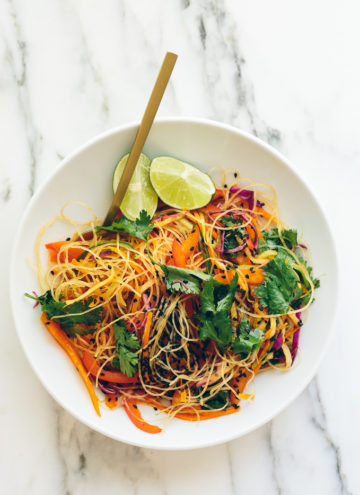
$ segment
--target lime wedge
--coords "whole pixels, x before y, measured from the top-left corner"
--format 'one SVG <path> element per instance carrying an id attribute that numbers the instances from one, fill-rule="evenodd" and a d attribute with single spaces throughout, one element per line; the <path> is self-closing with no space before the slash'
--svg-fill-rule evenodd
<path id="1" fill-rule="evenodd" d="M 141 211 L 144 210 L 152 217 L 157 209 L 158 197 L 151 184 L 149 176 L 150 160 L 145 154 L 141 153 L 131 180 L 128 187 L 120 208 L 124 215 L 131 220 L 138 218 Z M 119 161 L 115 169 L 113 177 L 113 191 L 115 193 L 128 158 L 129 154 L 125 154 Z"/>
<path id="2" fill-rule="evenodd" d="M 150 168 L 150 179 L 153 187 L 162 201 L 168 205 L 180 209 L 196 209 L 204 206 L 209 203 L 215 192 L 215 186 L 211 178 L 207 175 L 188 163 L 166 156 L 161 156 L 153 159 Z"/>

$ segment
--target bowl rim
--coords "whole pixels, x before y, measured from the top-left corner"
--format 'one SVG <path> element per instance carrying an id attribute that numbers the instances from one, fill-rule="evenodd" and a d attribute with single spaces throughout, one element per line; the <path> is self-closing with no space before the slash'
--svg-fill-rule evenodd
<path id="1" fill-rule="evenodd" d="M 249 427 L 239 434 L 233 433 L 224 434 L 221 439 L 203 441 L 199 446 L 189 445 L 173 446 L 153 444 L 150 435 L 149 442 L 144 443 L 128 440 L 104 430 L 100 425 L 93 423 L 59 401 L 51 389 L 44 382 L 23 342 L 18 328 L 15 301 L 15 283 L 13 275 L 15 269 L 16 259 L 15 255 L 21 240 L 21 233 L 29 212 L 38 198 L 57 174 L 86 149 L 104 139 L 122 132 L 131 130 L 135 132 L 140 124 L 140 121 L 134 121 L 111 128 L 94 136 L 65 156 L 52 172 L 40 184 L 24 210 L 13 243 L 10 264 L 10 305 L 17 336 L 24 353 L 34 373 L 40 382 L 57 404 L 73 417 L 93 430 L 109 438 L 139 447 L 157 450 L 171 451 L 195 450 L 222 444 L 246 435 L 265 425 L 284 410 L 303 392 L 315 375 L 334 336 L 339 302 L 339 266 L 338 249 L 333 230 L 325 210 L 311 186 L 300 174 L 292 162 L 276 149 L 256 136 L 248 132 L 231 125 L 209 119 L 187 116 L 156 117 L 153 125 L 178 123 L 187 124 L 195 124 L 224 130 L 242 137 L 259 146 L 275 157 L 290 169 L 297 179 L 309 192 L 321 213 L 332 244 L 334 259 L 334 278 L 335 282 L 334 295 L 333 316 L 326 340 L 312 366 L 308 369 L 301 383 L 297 388 L 290 392 L 286 400 L 277 408 L 266 416 L 259 422 Z"/>

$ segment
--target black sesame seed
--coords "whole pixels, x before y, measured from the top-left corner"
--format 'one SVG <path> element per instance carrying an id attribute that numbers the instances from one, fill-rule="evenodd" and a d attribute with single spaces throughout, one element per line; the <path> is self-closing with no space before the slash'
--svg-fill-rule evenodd
<path id="1" fill-rule="evenodd" d="M 110 402 L 111 402 L 111 398 L 107 398 L 107 401 Z"/>
<path id="2" fill-rule="evenodd" d="M 70 241 L 71 239 L 72 238 L 68 237 L 67 236 L 66 241 Z"/>
<path id="3" fill-rule="evenodd" d="M 224 188 L 227 188 L 228 187 L 227 184 L 224 184 Z"/>
<path id="4" fill-rule="evenodd" d="M 234 175 L 235 179 L 238 175 L 238 173 L 235 172 Z"/>
<path id="5" fill-rule="evenodd" d="M 52 269 L 50 273 L 52 274 L 50 275 L 52 275 L 56 274 L 55 273 Z"/>
<path id="6" fill-rule="evenodd" d="M 249 275 L 247 274 L 245 274 L 245 278 L 249 279 Z"/>
<path id="7" fill-rule="evenodd" d="M 193 245 L 190 249 L 190 251 L 193 251 L 194 250 L 194 246 Z"/>
<path id="8" fill-rule="evenodd" d="M 112 268 L 111 265 L 108 265 L 108 269 L 111 269 Z"/>

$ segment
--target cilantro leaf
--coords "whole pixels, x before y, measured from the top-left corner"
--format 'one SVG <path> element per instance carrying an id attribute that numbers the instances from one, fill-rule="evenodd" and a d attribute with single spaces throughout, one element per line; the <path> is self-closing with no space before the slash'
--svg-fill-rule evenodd
<path id="1" fill-rule="evenodd" d="M 237 248 L 242 242 L 243 244 L 244 230 L 241 226 L 241 220 L 236 220 L 231 216 L 227 216 L 222 218 L 220 222 L 226 227 L 235 227 L 230 230 L 224 231 L 224 249 L 225 251 Z"/>
<path id="2" fill-rule="evenodd" d="M 132 352 L 134 350 L 138 350 L 140 346 L 135 334 L 129 332 L 124 322 L 118 322 L 113 325 L 116 347 L 117 360 L 116 357 L 112 363 L 114 367 L 119 367 L 122 373 L 130 377 L 133 376 L 137 369 L 139 357 L 136 353 Z"/>
<path id="3" fill-rule="evenodd" d="M 210 279 L 211 275 L 200 271 L 181 268 L 173 266 L 162 264 L 157 263 L 163 271 L 165 276 L 165 281 L 167 289 L 173 292 L 183 292 L 189 294 L 200 294 L 200 285 L 202 281 L 206 281 Z"/>
<path id="4" fill-rule="evenodd" d="M 256 329 L 251 329 L 247 320 L 243 319 L 240 322 L 238 330 L 238 334 L 236 338 L 233 342 L 231 347 L 234 353 L 244 353 L 249 354 L 260 347 L 262 340 L 263 342 L 264 334 L 262 330 Z"/>
<path id="5" fill-rule="evenodd" d="M 151 218 L 144 209 L 142 210 L 138 218 L 134 222 L 125 217 L 119 218 L 113 222 L 110 226 L 96 226 L 97 231 L 104 231 L 114 233 L 124 233 L 143 240 L 146 241 L 149 233 L 153 230 L 154 226 L 151 222 Z"/>
<path id="6" fill-rule="evenodd" d="M 264 240 L 259 240 L 259 246 L 258 251 L 259 253 L 263 252 L 267 250 L 272 250 L 284 246 L 280 238 L 279 231 L 276 227 L 269 232 L 264 233 Z M 281 235 L 284 241 L 285 245 L 288 249 L 292 249 L 296 247 L 298 243 L 298 237 L 296 229 L 281 229 Z"/>
<path id="7" fill-rule="evenodd" d="M 296 285 L 299 281 L 299 278 L 292 267 L 293 259 L 284 250 L 280 250 L 278 253 L 263 269 L 265 273 L 265 282 L 256 288 L 256 294 L 260 301 L 261 305 L 268 308 L 270 314 L 282 314 L 288 312 L 290 303 L 299 295 L 296 292 Z"/>
<path id="8" fill-rule="evenodd" d="M 216 281 L 212 278 L 206 282 L 202 291 L 200 299 L 201 305 L 201 310 L 198 316 L 200 323 L 200 339 L 205 340 L 209 338 L 215 341 L 223 350 L 231 341 L 232 335 L 232 331 L 230 315 L 230 311 L 233 301 L 237 284 L 238 276 L 236 273 L 229 286 Z"/>
<path id="9" fill-rule="evenodd" d="M 225 407 L 223 406 L 227 406 L 230 405 L 229 396 L 229 391 L 227 390 L 222 390 L 209 399 L 204 402 L 203 406 L 204 408 L 213 409 L 220 409 Z M 205 399 L 210 396 L 208 394 L 204 394 L 203 399 Z"/>
<path id="10" fill-rule="evenodd" d="M 54 299 L 50 290 L 49 290 L 42 295 L 38 297 L 31 296 L 29 293 L 24 295 L 39 302 L 41 306 L 42 311 L 46 313 L 48 318 L 56 320 L 67 334 L 74 335 L 86 335 L 92 333 L 96 330 L 96 326 L 102 319 L 102 307 L 95 307 L 88 312 L 94 300 L 91 296 L 84 300 L 67 305 L 64 301 L 57 301 Z M 80 314 L 85 312 L 85 314 Z"/>

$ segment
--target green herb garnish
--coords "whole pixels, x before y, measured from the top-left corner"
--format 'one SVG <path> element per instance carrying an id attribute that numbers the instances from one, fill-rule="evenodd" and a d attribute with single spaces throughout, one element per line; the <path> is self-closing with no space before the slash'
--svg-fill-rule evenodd
<path id="1" fill-rule="evenodd" d="M 121 233 L 129 235 L 145 241 L 147 240 L 149 233 L 153 230 L 154 226 L 151 222 L 151 218 L 144 209 L 142 210 L 138 218 L 134 222 L 125 217 L 119 218 L 113 222 L 110 226 L 97 226 L 96 230 L 101 232 L 102 231 L 114 233 Z"/>
<path id="2" fill-rule="evenodd" d="M 67 334 L 74 335 L 84 335 L 92 333 L 96 330 L 95 326 L 102 320 L 102 307 L 90 307 L 94 303 L 94 299 L 91 296 L 86 299 L 67 305 L 63 300 L 57 301 L 54 299 L 50 290 L 49 290 L 38 298 L 26 293 L 25 296 L 35 300 L 40 303 L 42 311 L 46 313 L 49 319 L 56 320 Z M 86 328 L 81 327 L 85 324 Z"/>
<path id="3" fill-rule="evenodd" d="M 216 281 L 212 278 L 206 282 L 202 291 L 200 299 L 201 303 L 201 311 L 198 316 L 200 323 L 200 339 L 205 340 L 209 338 L 217 342 L 221 349 L 225 349 L 232 339 L 232 331 L 230 315 L 230 310 L 234 299 L 238 278 L 236 273 L 229 286 Z"/>
<path id="4" fill-rule="evenodd" d="M 120 369 L 122 373 L 123 373 L 129 377 L 133 376 L 137 370 L 139 358 L 137 353 L 131 351 L 140 349 L 140 345 L 135 334 L 129 332 L 124 322 L 118 322 L 113 325 L 116 345 L 116 351 L 117 357 L 112 362 L 113 366 Z"/>
<path id="5" fill-rule="evenodd" d="M 231 349 L 236 353 L 242 353 L 249 354 L 260 347 L 261 343 L 264 338 L 264 334 L 262 330 L 256 329 L 251 329 L 251 328 L 247 320 L 243 319 L 240 322 L 238 330 L 238 334 L 235 339 L 232 343 Z"/>

